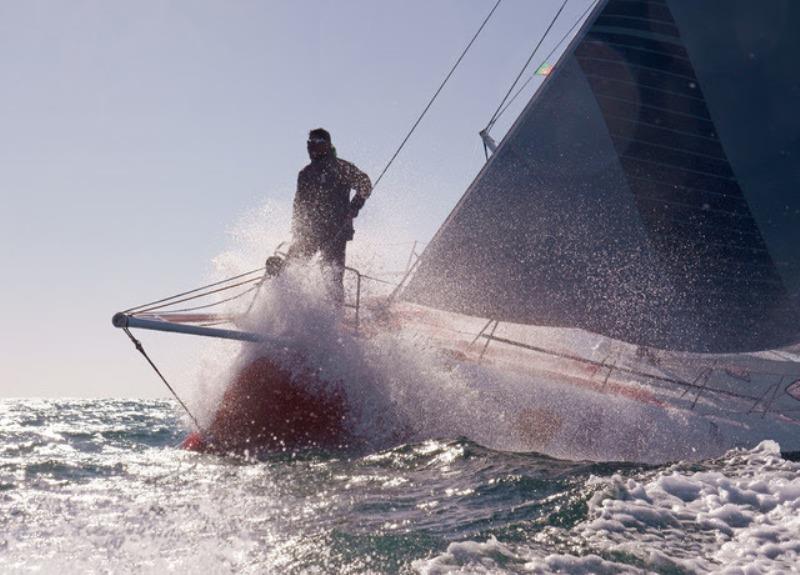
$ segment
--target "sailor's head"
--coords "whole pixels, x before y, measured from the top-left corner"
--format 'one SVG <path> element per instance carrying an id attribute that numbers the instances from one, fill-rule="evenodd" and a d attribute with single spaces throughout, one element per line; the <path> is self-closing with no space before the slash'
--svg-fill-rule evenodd
<path id="1" fill-rule="evenodd" d="M 321 158 L 326 156 L 331 153 L 332 147 L 330 132 L 322 128 L 310 130 L 307 143 L 307 148 L 309 155 L 312 160 Z"/>

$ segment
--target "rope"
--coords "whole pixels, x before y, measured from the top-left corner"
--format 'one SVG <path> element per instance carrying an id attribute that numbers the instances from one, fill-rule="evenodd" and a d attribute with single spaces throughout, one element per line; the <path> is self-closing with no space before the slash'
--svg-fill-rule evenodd
<path id="1" fill-rule="evenodd" d="M 497 120 L 499 116 L 500 112 L 522 76 L 557 20 L 569 0 L 564 0 L 534 49 L 528 58 L 506 94 L 484 130 L 484 132 L 488 132 Z"/>
<path id="2" fill-rule="evenodd" d="M 216 293 L 228 290 L 245 284 L 262 281 L 260 277 L 257 278 L 253 278 L 227 286 L 208 291 L 203 293 L 179 299 L 174 299 L 177 295 L 167 299 L 173 301 L 167 301 L 164 303 L 141 309 L 141 305 L 135 313 L 146 313 L 150 312 L 183 302 L 190 301 Z"/>
<path id="3" fill-rule="evenodd" d="M 247 276 L 257 272 L 264 272 L 265 267 L 262 267 L 213 283 L 157 300 L 136 306 L 123 311 L 122 313 L 129 314 L 140 312 L 142 308 L 159 304 L 178 298 L 192 294 L 209 288 L 218 286 Z"/>
<path id="4" fill-rule="evenodd" d="M 429 101 L 426 106 L 413 125 L 376 180 L 373 186 L 373 191 L 378 185 L 415 130 L 455 71 L 494 13 L 500 4 L 502 0 L 497 1 L 476 32 Z"/>
<path id="5" fill-rule="evenodd" d="M 398 284 L 395 282 L 374 277 L 365 274 L 361 274 L 361 278 L 383 284 L 390 285 L 396 287 Z M 398 275 L 403 273 L 405 272 L 398 272 Z"/>
<path id="6" fill-rule="evenodd" d="M 240 298 L 259 288 L 259 283 L 247 289 L 240 293 L 230 297 L 207 304 L 174 310 L 172 309 L 162 312 L 162 315 L 167 316 L 173 314 L 185 313 L 188 312 L 211 308 Z M 224 288 L 227 289 L 231 289 L 236 286 L 231 286 L 231 288 Z M 143 311 L 136 313 L 145 313 Z M 197 296 L 198 298 L 203 296 Z"/>
<path id="7" fill-rule="evenodd" d="M 540 63 L 543 64 L 549 61 L 557 50 L 572 33 L 578 25 L 583 21 L 594 6 L 594 3 L 590 3 L 585 10 L 572 26 L 562 37 L 554 47 Z M 535 73 L 527 79 L 512 97 L 499 112 L 494 119 L 494 123 L 500 118 L 519 96 L 533 79 L 537 76 Z"/>
<path id="8" fill-rule="evenodd" d="M 134 337 L 126 326 L 123 330 L 133 343 L 136 348 L 143 356 L 160 378 L 162 381 L 194 423 L 198 431 L 202 429 L 198 421 L 178 395 L 145 351 L 140 341 Z"/>

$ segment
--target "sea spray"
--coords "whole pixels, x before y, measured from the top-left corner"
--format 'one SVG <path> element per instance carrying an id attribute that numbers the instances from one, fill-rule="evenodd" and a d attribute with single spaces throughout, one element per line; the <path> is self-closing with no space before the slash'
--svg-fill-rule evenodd
<path id="1" fill-rule="evenodd" d="M 371 324 L 366 333 L 356 331 L 351 311 L 331 302 L 325 287 L 324 275 L 314 261 L 306 265 L 290 264 L 282 275 L 265 285 L 255 306 L 243 323 L 248 330 L 258 333 L 265 339 L 265 345 L 244 345 L 237 363 L 239 367 L 265 355 L 278 361 L 287 360 L 284 366 L 295 371 L 297 379 L 317 393 L 340 393 L 346 398 L 350 430 L 357 444 L 378 448 L 421 437 L 435 437 L 461 430 L 465 418 L 475 419 L 470 390 L 463 387 L 437 352 L 422 349 L 382 328 L 379 322 Z M 313 379 L 300 377 L 306 373 L 314 373 Z M 273 342 L 288 342 L 289 350 L 279 344 Z"/>
<path id="2" fill-rule="evenodd" d="M 364 281 L 360 312 L 362 325 L 356 334 L 353 309 L 331 303 L 318 256 L 307 263 L 291 262 L 279 277 L 266 281 L 256 294 L 230 303 L 230 312 L 250 311 L 239 319 L 237 327 L 263 335 L 265 345 L 210 343 L 194 401 L 206 421 L 210 420 L 227 385 L 251 362 L 263 356 L 283 362 L 288 369 L 316 375 L 312 378 L 297 378 L 306 386 L 317 386 L 316 393 L 342 393 L 347 399 L 349 429 L 357 444 L 372 450 L 408 441 L 462 436 L 496 449 L 542 452 L 560 458 L 660 462 L 688 457 L 695 459 L 721 454 L 726 446 L 715 438 L 713 424 L 693 413 L 572 384 L 570 378 L 548 370 L 532 358 L 523 372 L 487 362 L 463 361 L 448 351 L 448 347 L 414 331 L 401 319 L 385 321 L 383 305 L 388 286 Z M 232 247 L 214 260 L 220 278 L 255 268 L 287 238 L 289 214 L 283 207 L 269 204 L 243 217 L 232 233 Z M 372 268 L 360 270 L 371 277 L 380 277 L 386 270 L 376 258 L 382 238 L 362 234 L 356 244 L 373 247 Z M 355 302 L 352 289 L 346 302 Z"/>
<path id="3" fill-rule="evenodd" d="M 291 262 L 280 276 L 264 282 L 255 295 L 229 303 L 227 313 L 245 313 L 237 323 L 238 328 L 260 334 L 266 340 L 264 345 L 208 342 L 191 405 L 200 412 L 204 423 L 209 422 L 227 386 L 245 366 L 264 355 L 282 362 L 296 374 L 314 372 L 315 378 L 302 378 L 302 385 L 317 385 L 319 393 L 343 392 L 348 400 L 351 431 L 360 444 L 376 448 L 418 437 L 434 437 L 469 433 L 476 420 L 475 405 L 468 399 L 475 394 L 454 377 L 453 368 L 438 353 L 373 324 L 368 333 L 356 334 L 353 309 L 332 304 L 325 286 L 324 272 L 317 257 L 306 263 Z M 288 212 L 279 204 L 267 203 L 243 217 L 230 232 L 233 246 L 214 259 L 215 280 L 256 268 L 269 254 L 287 249 Z M 387 269 L 394 269 L 414 242 L 392 242 L 387 251 L 385 237 L 373 242 L 361 236 L 361 263 L 369 262 L 368 279 L 361 283 L 362 317 L 369 315 L 370 302 L 385 297 L 389 288 L 386 281 L 376 282 L 373 278 L 383 276 Z M 346 286 L 353 288 L 354 273 L 345 273 Z M 275 342 L 290 342 L 291 352 L 287 350 Z M 354 296 L 351 288 L 348 301 L 352 305 Z"/>
<path id="4" fill-rule="evenodd" d="M 318 395 L 335 394 L 345 398 L 351 443 L 367 449 L 381 449 L 409 441 L 458 436 L 467 437 L 488 447 L 518 451 L 537 451 L 569 459 L 656 461 L 675 459 L 688 452 L 699 458 L 720 447 L 698 439 L 708 434 L 708 423 L 686 412 L 566 385 L 551 373 L 519 373 L 491 365 L 460 360 L 426 339 L 370 316 L 368 303 L 362 313 L 367 317 L 361 332 L 356 332 L 351 311 L 331 303 L 319 265 L 314 261 L 305 265 L 293 263 L 278 277 L 264 283 L 249 314 L 241 319 L 239 327 L 262 335 L 265 344 L 243 344 L 234 360 L 227 358 L 229 378 L 264 356 L 293 372 L 297 384 Z"/>

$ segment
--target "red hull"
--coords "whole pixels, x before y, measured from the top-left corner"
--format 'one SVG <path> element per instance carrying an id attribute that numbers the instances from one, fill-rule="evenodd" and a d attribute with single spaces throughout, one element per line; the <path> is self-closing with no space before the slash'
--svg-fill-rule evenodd
<path id="1" fill-rule="evenodd" d="M 195 451 L 226 453 L 255 453 L 308 448 L 331 448 L 344 447 L 349 439 L 346 429 L 346 405 L 341 395 L 334 393 L 316 393 L 309 390 L 314 388 L 311 374 L 296 375 L 267 358 L 259 358 L 244 368 L 229 386 L 209 428 L 202 433 L 192 433 L 183 441 L 182 448 Z"/>

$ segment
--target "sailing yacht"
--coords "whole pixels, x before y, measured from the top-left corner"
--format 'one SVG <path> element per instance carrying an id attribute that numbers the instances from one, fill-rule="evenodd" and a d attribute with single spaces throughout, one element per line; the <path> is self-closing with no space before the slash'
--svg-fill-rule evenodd
<path id="1" fill-rule="evenodd" d="M 718 454 L 730 447 L 774 438 L 787 451 L 800 451 L 800 115 L 799 36 L 800 4 L 792 1 L 607 0 L 595 5 L 551 71 L 497 147 L 484 131 L 493 153 L 375 320 L 398 326 L 401 336 L 421 338 L 453 362 L 475 366 L 486 399 L 510 431 L 496 447 L 578 458 L 609 458 L 597 444 L 616 434 L 626 417 L 597 405 L 636 406 L 642 416 L 625 434 L 638 435 L 613 457 L 643 461 Z M 117 327 L 165 328 L 253 341 L 255 334 L 186 324 L 176 317 L 138 309 L 116 316 Z M 335 437 L 347 404 L 337 395 L 312 408 L 326 422 L 322 435 Z M 194 315 L 188 324 L 210 321 Z"/>

